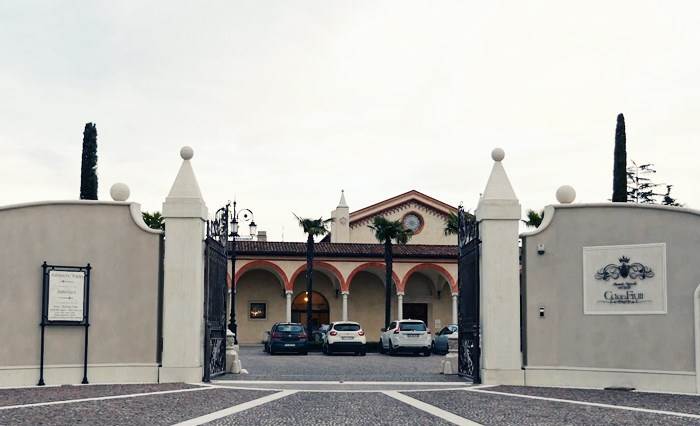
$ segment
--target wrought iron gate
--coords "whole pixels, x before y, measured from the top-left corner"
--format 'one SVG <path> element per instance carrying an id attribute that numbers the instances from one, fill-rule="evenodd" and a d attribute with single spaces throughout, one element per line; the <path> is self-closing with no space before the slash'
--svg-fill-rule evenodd
<path id="1" fill-rule="evenodd" d="M 227 259 L 225 247 L 208 232 L 205 251 L 205 304 L 204 308 L 205 322 L 204 357 L 204 374 L 203 381 L 208 382 L 213 377 L 225 373 L 226 342 L 227 284 Z"/>
<path id="2" fill-rule="evenodd" d="M 460 206 L 458 213 L 459 225 L 459 250 L 458 273 L 459 288 L 458 333 L 459 348 L 458 369 L 459 375 L 471 379 L 473 383 L 481 383 L 480 372 L 480 336 L 479 313 L 480 291 L 479 268 L 479 247 L 481 242 L 479 238 L 478 225 L 475 216 L 467 212 Z"/>

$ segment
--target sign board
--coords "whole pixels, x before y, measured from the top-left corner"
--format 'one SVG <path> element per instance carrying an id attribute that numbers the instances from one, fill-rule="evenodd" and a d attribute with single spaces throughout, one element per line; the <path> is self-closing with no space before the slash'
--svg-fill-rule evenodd
<path id="1" fill-rule="evenodd" d="M 665 243 L 649 244 L 587 247 L 583 247 L 583 306 L 585 315 L 623 315 L 646 314 L 667 314 L 666 249 Z"/>
<path id="2" fill-rule="evenodd" d="M 47 321 L 59 321 L 82 322 L 85 316 L 84 310 L 85 282 L 85 271 L 50 270 L 49 275 L 48 282 Z"/>

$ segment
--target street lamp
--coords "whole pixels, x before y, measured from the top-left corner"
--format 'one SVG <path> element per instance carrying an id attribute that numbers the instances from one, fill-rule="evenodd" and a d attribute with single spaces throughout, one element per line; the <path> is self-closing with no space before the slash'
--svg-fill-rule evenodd
<path id="1" fill-rule="evenodd" d="M 234 344 L 238 344 L 237 335 L 236 310 L 236 286 L 235 280 L 236 268 L 236 241 L 239 236 L 239 222 L 248 223 L 250 239 L 254 239 L 257 234 L 257 225 L 254 220 L 254 216 L 252 211 L 248 209 L 242 209 L 237 212 L 237 204 L 234 199 L 233 208 L 231 215 L 231 257 L 232 271 L 231 305 L 229 329 L 234 335 Z"/>

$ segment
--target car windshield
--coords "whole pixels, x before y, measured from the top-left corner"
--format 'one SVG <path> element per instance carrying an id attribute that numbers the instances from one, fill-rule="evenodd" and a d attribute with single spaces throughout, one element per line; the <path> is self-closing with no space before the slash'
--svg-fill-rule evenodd
<path id="1" fill-rule="evenodd" d="M 336 324 L 333 328 L 337 331 L 359 331 L 361 327 L 357 324 Z"/>
<path id="2" fill-rule="evenodd" d="M 405 323 L 400 323 L 400 331 L 426 331 L 426 327 L 424 323 L 420 322 L 403 322 Z"/>
<path id="3" fill-rule="evenodd" d="M 300 325 L 287 324 L 277 325 L 276 331 L 280 332 L 297 333 L 302 333 L 304 328 Z"/>

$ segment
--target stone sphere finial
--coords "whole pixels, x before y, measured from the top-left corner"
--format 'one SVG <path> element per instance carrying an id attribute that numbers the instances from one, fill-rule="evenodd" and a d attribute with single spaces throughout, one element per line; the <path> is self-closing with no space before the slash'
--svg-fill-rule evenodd
<path id="1" fill-rule="evenodd" d="M 189 146 L 183 146 L 180 151 L 180 155 L 183 160 L 188 160 L 192 159 L 194 154 L 193 149 Z"/>
<path id="2" fill-rule="evenodd" d="M 123 202 L 129 198 L 130 194 L 130 189 L 126 184 L 122 183 L 114 183 L 110 189 L 110 195 L 114 201 Z"/>
<path id="3" fill-rule="evenodd" d="M 563 185 L 557 189 L 556 194 L 556 198 L 560 204 L 568 204 L 573 203 L 576 197 L 576 191 L 572 186 L 568 185 Z"/>
<path id="4" fill-rule="evenodd" d="M 494 148 L 491 153 L 491 157 L 495 162 L 499 162 L 503 160 L 505 156 L 505 151 L 501 148 Z"/>

